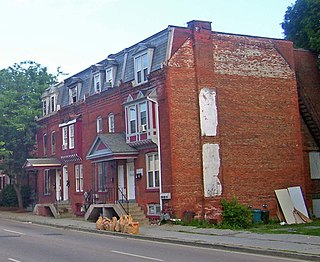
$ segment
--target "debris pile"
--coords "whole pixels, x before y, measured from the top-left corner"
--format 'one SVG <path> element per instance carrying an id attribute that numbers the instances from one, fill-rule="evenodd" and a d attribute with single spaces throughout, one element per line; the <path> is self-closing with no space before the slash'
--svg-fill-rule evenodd
<path id="1" fill-rule="evenodd" d="M 139 222 L 134 222 L 131 216 L 132 215 L 122 215 L 119 219 L 119 221 L 115 216 L 111 219 L 104 217 L 100 216 L 96 222 L 96 229 L 101 230 L 115 231 L 118 232 L 133 234 L 138 234 L 139 232 Z"/>

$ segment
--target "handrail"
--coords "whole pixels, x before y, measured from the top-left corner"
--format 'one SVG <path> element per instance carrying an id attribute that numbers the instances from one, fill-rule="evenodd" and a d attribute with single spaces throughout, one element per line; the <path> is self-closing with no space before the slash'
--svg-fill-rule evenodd
<path id="1" fill-rule="evenodd" d="M 118 195 L 121 196 L 121 200 L 120 202 L 120 196 L 118 201 L 118 202 L 122 208 L 123 208 L 127 215 L 129 214 L 129 202 L 127 198 L 122 189 L 123 188 L 118 187 L 118 193 L 121 193 Z M 123 202 L 124 200 L 126 204 L 126 208 L 124 207 Z"/>

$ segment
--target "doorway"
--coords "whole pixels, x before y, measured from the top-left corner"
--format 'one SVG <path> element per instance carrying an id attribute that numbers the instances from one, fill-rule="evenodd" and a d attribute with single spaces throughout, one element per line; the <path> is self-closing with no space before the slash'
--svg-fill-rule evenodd
<path id="1" fill-rule="evenodd" d="M 127 166 L 126 164 L 127 170 L 127 196 L 128 200 L 135 200 L 135 177 L 134 166 L 134 162 L 127 162 Z"/>

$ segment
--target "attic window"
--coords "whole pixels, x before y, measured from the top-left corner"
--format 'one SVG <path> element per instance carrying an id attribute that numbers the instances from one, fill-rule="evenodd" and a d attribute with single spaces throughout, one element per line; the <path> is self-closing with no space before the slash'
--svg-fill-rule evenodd
<path id="1" fill-rule="evenodd" d="M 70 88 L 69 91 L 70 100 L 70 104 L 75 103 L 76 103 L 78 99 L 77 94 L 77 86 L 74 86 Z"/>
<path id="2" fill-rule="evenodd" d="M 101 91 L 100 78 L 100 74 L 98 73 L 99 74 L 95 74 L 94 77 L 94 89 L 95 93 L 99 92 Z"/>
<path id="3" fill-rule="evenodd" d="M 152 62 L 153 52 L 154 48 L 146 45 L 142 45 L 138 46 L 134 54 L 134 68 L 135 84 L 137 85 L 142 84 L 148 81 L 147 76 L 148 78 L 148 74 L 150 74 Z"/>

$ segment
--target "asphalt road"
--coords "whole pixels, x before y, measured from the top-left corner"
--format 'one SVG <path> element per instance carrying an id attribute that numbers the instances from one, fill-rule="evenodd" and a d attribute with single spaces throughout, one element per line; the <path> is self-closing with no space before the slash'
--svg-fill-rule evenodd
<path id="1" fill-rule="evenodd" d="M 175 262 L 184 262 L 193 261 L 200 262 L 217 261 L 221 262 L 226 261 L 298 261 L 298 260 L 243 253 L 191 246 L 180 245 L 169 243 L 162 243 L 153 241 L 141 240 L 119 236 L 104 235 L 96 233 L 88 233 L 62 229 L 8 220 L 0 220 L 0 262 L 52 262 L 50 261 L 69 262 L 78 261 L 99 262 L 105 261 L 112 262 L 160 261 Z"/>

